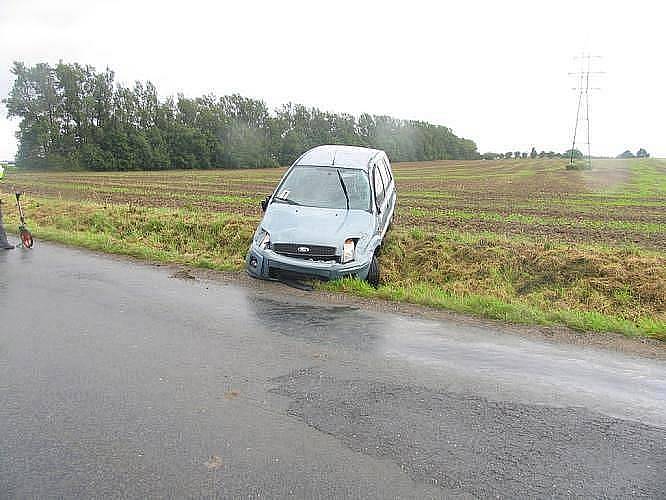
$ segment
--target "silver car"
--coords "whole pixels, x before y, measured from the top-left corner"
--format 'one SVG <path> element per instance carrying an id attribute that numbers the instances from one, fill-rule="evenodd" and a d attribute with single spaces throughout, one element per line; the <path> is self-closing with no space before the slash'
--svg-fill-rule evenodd
<path id="1" fill-rule="evenodd" d="M 256 231 L 246 259 L 247 271 L 252 276 L 265 279 L 290 280 L 307 278 L 334 279 L 350 276 L 366 280 L 375 287 L 379 282 L 379 269 L 377 255 L 394 213 L 396 194 L 393 176 L 387 155 L 381 150 L 349 146 L 326 145 L 313 148 L 299 157 L 284 175 L 275 191 L 262 202 L 263 218 Z"/>

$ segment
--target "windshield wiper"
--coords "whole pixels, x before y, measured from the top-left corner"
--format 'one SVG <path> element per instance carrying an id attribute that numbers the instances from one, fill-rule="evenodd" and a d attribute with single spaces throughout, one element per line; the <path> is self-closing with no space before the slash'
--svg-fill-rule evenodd
<path id="1" fill-rule="evenodd" d="M 300 203 L 295 201 L 288 198 L 285 198 L 275 197 L 275 200 L 279 201 L 292 205 L 303 205 Z"/>
<path id="2" fill-rule="evenodd" d="M 346 206 L 348 211 L 350 208 L 350 202 L 348 194 L 347 189 L 342 176 L 339 170 L 336 169 L 338 175 L 346 200 Z"/>

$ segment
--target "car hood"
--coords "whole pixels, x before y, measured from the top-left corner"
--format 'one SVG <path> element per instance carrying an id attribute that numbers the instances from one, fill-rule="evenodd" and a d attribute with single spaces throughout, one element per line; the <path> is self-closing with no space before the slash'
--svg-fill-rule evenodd
<path id="1" fill-rule="evenodd" d="M 268 208 L 261 224 L 264 229 L 269 232 L 272 243 L 300 243 L 341 247 L 347 238 L 360 238 L 373 233 L 373 215 L 368 212 L 360 210 L 328 209 L 299 206 L 279 203 L 271 203 Z"/>

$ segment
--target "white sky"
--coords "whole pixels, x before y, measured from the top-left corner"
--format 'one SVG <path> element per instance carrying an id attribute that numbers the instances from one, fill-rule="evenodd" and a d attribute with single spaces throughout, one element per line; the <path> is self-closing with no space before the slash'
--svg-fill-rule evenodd
<path id="1" fill-rule="evenodd" d="M 11 61 L 55 63 L 59 60 L 112 68 L 120 82 L 131 85 L 135 79 L 153 80 L 162 96 L 182 92 L 189 96 L 235 93 L 264 99 L 271 108 L 290 101 L 338 112 L 388 114 L 401 118 L 420 119 L 451 127 L 456 134 L 475 140 L 481 152 L 531 149 L 563 151 L 568 148 L 576 105 L 573 80 L 567 73 L 578 68 L 572 57 L 584 50 L 604 56 L 596 68 L 605 72 L 595 85 L 603 88 L 591 96 L 592 154 L 612 155 L 644 147 L 654 156 L 666 157 L 666 59 L 666 9 L 661 1 L 467 1 L 463 2 L 317 1 L 186 1 L 0 0 L 0 97 L 6 97 L 12 83 Z M 11 159 L 16 151 L 16 121 L 7 119 L 5 107 L 0 107 L 0 159 Z"/>

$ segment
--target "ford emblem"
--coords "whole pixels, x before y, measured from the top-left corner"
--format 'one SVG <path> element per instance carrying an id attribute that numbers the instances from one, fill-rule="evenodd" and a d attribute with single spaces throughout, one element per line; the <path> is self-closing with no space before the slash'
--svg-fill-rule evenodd
<path id="1" fill-rule="evenodd" d="M 310 248 L 305 246 L 301 246 L 297 249 L 299 253 L 308 253 L 310 252 Z"/>

